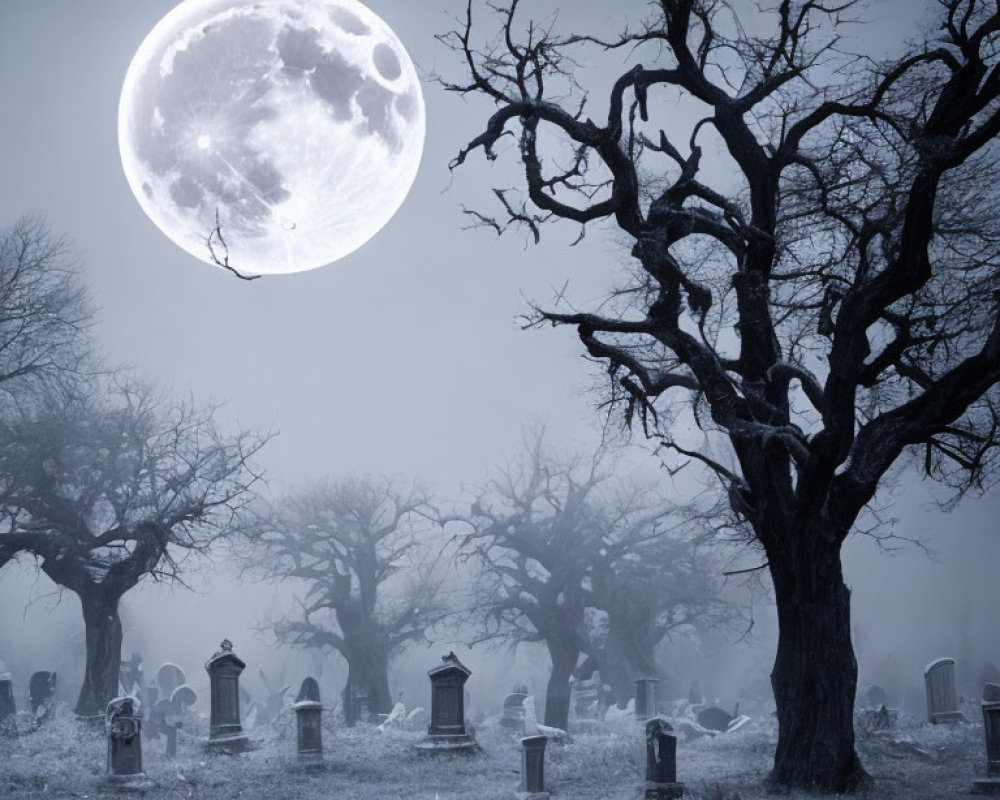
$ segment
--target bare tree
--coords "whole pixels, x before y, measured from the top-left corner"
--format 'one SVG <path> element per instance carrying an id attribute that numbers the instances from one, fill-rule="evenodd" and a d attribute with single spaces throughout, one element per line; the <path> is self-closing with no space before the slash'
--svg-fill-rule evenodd
<path id="1" fill-rule="evenodd" d="M 366 690 L 370 711 L 387 715 L 393 706 L 388 677 L 389 660 L 401 653 L 408 643 L 425 640 L 426 629 L 442 618 L 445 609 L 439 595 L 440 579 L 435 570 L 438 550 L 431 547 L 437 526 L 430 523 L 428 499 L 416 489 L 406 492 L 392 480 L 367 477 L 336 482 L 321 482 L 277 501 L 269 510 L 260 512 L 250 529 L 252 571 L 272 580 L 298 579 L 306 585 L 297 613 L 275 623 L 274 631 L 279 641 L 301 647 L 330 648 L 341 654 L 348 663 L 348 676 L 343 695 L 345 719 L 352 726 L 359 717 L 352 691 Z"/>
<path id="2" fill-rule="evenodd" d="M 0 386 L 9 399 L 21 400 L 26 389 L 69 379 L 81 366 L 90 349 L 90 342 L 86 332 L 92 318 L 92 312 L 85 292 L 70 258 L 66 243 L 51 233 L 44 219 L 39 216 L 27 215 L 0 231 Z"/>
<path id="3" fill-rule="evenodd" d="M 634 694 L 636 677 L 662 677 L 655 658 L 656 647 L 665 639 L 672 642 L 696 636 L 706 630 L 733 625 L 742 619 L 738 607 L 723 597 L 721 571 L 710 550 L 715 544 L 690 535 L 690 529 L 699 523 L 698 516 L 687 509 L 673 530 L 653 530 L 660 520 L 646 520 L 648 528 L 630 531 L 631 541 L 607 549 L 594 563 L 590 573 L 591 603 L 603 613 L 601 636 L 584 646 L 589 658 L 586 666 L 599 669 L 602 680 L 611 686 L 613 700 L 623 707 Z"/>
<path id="4" fill-rule="evenodd" d="M 518 0 L 492 8 L 500 34 L 480 46 L 473 35 L 473 3 L 458 29 L 441 37 L 464 60 L 468 78 L 445 86 L 464 95 L 480 94 L 496 105 L 485 126 L 452 163 L 456 168 L 477 150 L 493 160 L 500 139 L 512 131 L 523 170 L 524 192 L 499 191 L 501 217 L 471 212 L 499 231 L 525 225 L 536 239 L 545 220 L 612 221 L 630 244 L 634 277 L 595 309 L 538 309 L 530 323 L 573 326 L 589 356 L 607 367 L 610 398 L 674 454 L 710 468 L 726 487 L 734 511 L 763 548 L 776 595 L 780 632 L 772 679 L 780 730 L 771 779 L 781 785 L 851 791 L 869 779 L 855 751 L 852 713 L 858 671 L 850 637 L 850 597 L 841 572 L 840 547 L 851 530 L 866 528 L 866 513 L 891 467 L 918 453 L 925 472 L 961 493 L 989 485 L 995 476 L 1000 365 L 996 137 L 1000 127 L 997 5 L 979 0 L 937 0 L 940 28 L 886 64 L 849 51 L 839 32 L 855 3 L 777 0 L 766 9 L 716 0 L 657 0 L 647 19 L 612 38 L 554 32 L 551 25 L 520 24 Z M 582 51 L 626 53 L 635 63 L 614 82 L 603 119 L 588 118 L 576 67 Z M 694 442 L 678 438 L 668 423 L 685 396 L 704 435 Z M 677 102 L 704 115 L 685 127 Z"/>
<path id="5" fill-rule="evenodd" d="M 635 560 L 667 552 L 670 529 L 692 518 L 692 510 L 670 504 L 649 487 L 624 486 L 611 480 L 614 459 L 604 446 L 591 456 L 557 459 L 546 451 L 543 430 L 526 437 L 524 452 L 480 489 L 468 515 L 452 517 L 450 521 L 464 524 L 457 535 L 459 560 L 474 568 L 466 620 L 476 632 L 471 644 L 492 643 L 515 647 L 521 643 L 544 643 L 552 663 L 546 694 L 544 724 L 566 729 L 570 702 L 570 679 L 584 653 L 611 677 L 619 694 L 628 694 L 635 678 L 656 673 L 652 649 L 685 614 L 680 607 L 688 602 L 687 620 L 702 616 L 714 597 L 688 597 L 669 585 L 669 576 L 679 578 L 692 559 L 670 566 L 640 598 L 648 606 L 640 613 L 625 596 L 640 588 Z M 612 640 L 625 646 L 612 652 Z M 644 625 L 633 627 L 642 616 Z M 690 552 L 690 541 L 681 545 Z"/>
<path id="6" fill-rule="evenodd" d="M 552 663 L 546 691 L 544 724 L 567 729 L 570 697 L 569 681 L 587 640 L 585 613 L 588 602 L 584 580 L 595 557 L 604 545 L 604 526 L 589 498 L 593 491 L 608 476 L 601 472 L 599 455 L 588 463 L 580 460 L 559 464 L 544 452 L 541 433 L 530 444 L 521 463 L 514 463 L 489 482 L 473 503 L 469 515 L 457 519 L 471 528 L 459 535 L 458 558 L 473 565 L 472 594 L 465 620 L 478 632 L 469 644 L 495 643 L 516 647 L 519 643 L 544 642 Z"/>
<path id="7" fill-rule="evenodd" d="M 215 423 L 215 408 L 199 408 L 189 402 L 169 404 L 148 387 L 120 381 L 91 393 L 99 399 L 66 399 L 63 392 L 4 425 L 0 437 L 0 507 L 5 523 L 0 536 L 0 567 L 20 554 L 31 556 L 48 577 L 80 598 L 86 633 L 86 672 L 76 708 L 79 715 L 101 715 L 118 690 L 122 634 L 119 612 L 120 599 L 146 575 L 156 580 L 180 581 L 187 556 L 205 552 L 215 539 L 233 533 L 240 512 L 259 476 L 248 462 L 264 442 L 248 432 L 226 437 Z"/>

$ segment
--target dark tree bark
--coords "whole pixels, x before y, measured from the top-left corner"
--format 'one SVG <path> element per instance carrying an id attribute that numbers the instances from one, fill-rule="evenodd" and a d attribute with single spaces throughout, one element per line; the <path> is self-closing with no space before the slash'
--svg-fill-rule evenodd
<path id="1" fill-rule="evenodd" d="M 544 724 L 567 731 L 569 722 L 570 698 L 570 680 L 580 655 L 580 650 L 573 636 L 562 638 L 550 637 L 546 642 L 552 664 L 550 675 L 547 683 L 544 713 Z"/>
<path id="2" fill-rule="evenodd" d="M 93 716 L 103 715 L 109 701 L 118 695 L 121 658 L 122 628 L 118 610 L 119 597 L 109 597 L 96 588 L 79 594 L 84 619 L 86 644 L 86 661 L 85 674 L 75 710 L 76 715 Z"/>
<path id="3" fill-rule="evenodd" d="M 33 556 L 40 569 L 56 584 L 72 591 L 80 600 L 85 623 L 86 670 L 75 711 L 82 716 L 101 716 L 119 691 L 122 633 L 119 611 L 120 600 L 148 574 L 167 581 L 179 578 L 179 564 L 170 551 L 204 552 L 215 538 L 232 533 L 245 495 L 258 477 L 245 462 L 264 442 L 247 434 L 222 439 L 211 414 L 184 404 L 168 408 L 146 387 L 120 385 L 91 388 L 106 395 L 99 400 L 60 398 L 3 427 L 4 448 L 0 449 L 0 474 L 6 478 L 0 493 L 0 512 L 6 515 L 11 528 L 0 535 L 0 567 L 21 553 Z"/>
<path id="4" fill-rule="evenodd" d="M 546 220 L 613 221 L 630 242 L 635 279 L 581 310 L 561 293 L 557 310 L 535 308 L 528 324 L 573 326 L 587 354 L 607 366 L 608 407 L 621 406 L 626 425 L 637 424 L 669 454 L 672 466 L 695 462 L 714 473 L 730 503 L 728 527 L 762 547 L 775 589 L 781 631 L 773 678 L 781 728 L 772 777 L 782 786 L 852 791 L 867 781 L 854 748 L 852 717 L 857 668 L 850 640 L 849 602 L 839 566 L 841 544 L 852 529 L 887 539 L 872 501 L 893 465 L 919 460 L 925 473 L 962 495 L 986 488 L 997 474 L 1000 449 L 1000 321 L 996 264 L 1000 249 L 1000 225 L 996 214 L 1000 120 L 999 8 L 981 0 L 939 0 L 940 27 L 886 64 L 844 51 L 837 31 L 852 3 L 781 0 L 768 9 L 702 0 L 659 0 L 646 20 L 614 39 L 580 33 L 558 36 L 549 25 L 521 25 L 518 0 L 501 7 L 485 3 L 503 32 L 496 47 L 475 45 L 471 0 L 463 25 L 440 38 L 462 58 L 468 77 L 444 88 L 490 99 L 489 121 L 451 163 L 454 169 L 479 149 L 492 161 L 502 137 L 514 132 L 523 172 L 523 192 L 495 191 L 501 217 L 466 211 L 496 232 L 524 226 L 536 241 Z M 585 115 L 586 92 L 576 83 L 579 47 L 644 58 L 614 81 L 601 119 Z M 687 406 L 706 443 L 690 447 L 673 435 L 670 422 Z M 675 110 L 678 94 L 706 115 L 688 124 Z M 709 162 L 728 166 L 739 188 L 702 170 Z M 742 24 L 740 13 L 754 13 L 753 25 Z"/>

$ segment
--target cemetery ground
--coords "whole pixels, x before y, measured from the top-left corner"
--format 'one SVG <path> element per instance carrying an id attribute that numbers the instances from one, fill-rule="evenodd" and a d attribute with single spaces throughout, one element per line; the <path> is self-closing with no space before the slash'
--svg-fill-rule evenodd
<path id="1" fill-rule="evenodd" d="M 476 755 L 423 755 L 412 748 L 426 730 L 378 729 L 374 724 L 345 728 L 330 711 L 324 715 L 324 769 L 301 768 L 297 763 L 294 713 L 286 708 L 270 726 L 249 731 L 255 749 L 237 756 L 204 752 L 207 731 L 181 731 L 176 761 L 164 760 L 164 741 L 143 737 L 143 764 L 150 784 L 138 793 L 114 786 L 105 779 L 107 745 L 103 730 L 79 724 L 69 709 L 62 708 L 38 730 L 16 737 L 0 737 L 0 796 L 5 800 L 140 797 L 150 800 L 384 800 L 389 797 L 422 800 L 513 800 L 520 784 L 520 740 L 491 719 L 479 720 L 475 734 L 482 751 Z M 874 731 L 859 723 L 858 744 L 863 762 L 878 782 L 871 792 L 860 796 L 878 800 L 929 800 L 969 795 L 977 767 L 985 758 L 982 723 L 932 725 L 902 714 L 894 730 Z M 555 800 L 634 800 L 641 797 L 645 766 L 643 725 L 630 720 L 591 724 L 591 731 L 573 734 L 568 745 L 549 742 L 545 756 L 545 787 Z M 777 732 L 776 723 L 756 721 L 740 731 L 677 743 L 678 778 L 691 800 L 763 800 L 770 797 L 763 783 L 771 763 Z M 818 795 L 793 792 L 785 798 L 804 800 Z"/>

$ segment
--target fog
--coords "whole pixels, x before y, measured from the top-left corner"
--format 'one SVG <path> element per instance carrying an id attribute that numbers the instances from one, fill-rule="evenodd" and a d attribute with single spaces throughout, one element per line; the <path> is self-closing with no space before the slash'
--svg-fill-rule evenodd
<path id="1" fill-rule="evenodd" d="M 429 134 L 418 181 L 395 219 L 371 242 L 336 265 L 311 272 L 246 284 L 196 261 L 161 236 L 131 198 L 118 161 L 115 127 L 120 83 L 136 45 L 174 1 L 5 0 L 0 11 L 0 93 L 8 110 L 2 132 L 0 217 L 6 222 L 31 209 L 46 212 L 53 230 L 69 236 L 100 315 L 94 332 L 109 361 L 133 365 L 152 380 L 203 401 L 225 401 L 224 421 L 278 434 L 260 457 L 273 491 L 284 491 L 314 477 L 383 474 L 419 480 L 443 503 L 468 503 L 466 491 L 515 450 L 523 425 L 541 421 L 561 450 L 593 448 L 602 434 L 595 368 L 583 359 L 571 330 L 521 330 L 517 320 L 530 298 L 549 299 L 570 279 L 570 292 L 584 301 L 600 294 L 622 257 L 613 232 L 594 230 L 578 249 L 567 250 L 575 230 L 548 230 L 537 248 L 516 234 L 498 239 L 488 230 L 469 231 L 460 206 L 490 203 L 489 186 L 513 183 L 513 175 L 475 160 L 453 177 L 446 164 L 480 128 L 487 109 L 449 94 L 425 79 Z M 909 472 L 880 496 L 899 536 L 922 541 L 888 554 L 864 535 L 851 538 L 844 552 L 861 686 L 877 681 L 887 688 L 891 703 L 921 703 L 923 664 L 946 654 L 958 658 L 959 693 L 975 693 L 986 664 L 1000 665 L 995 613 L 1000 606 L 1000 496 L 969 497 L 950 513 L 941 512 L 929 484 Z M 290 608 L 293 587 L 242 580 L 222 550 L 188 576 L 192 589 L 144 581 L 123 601 L 124 655 L 141 652 L 148 678 L 165 660 L 180 664 L 203 699 L 208 696 L 204 662 L 227 637 L 248 665 L 245 682 L 252 693 L 262 693 L 261 668 L 273 683 L 297 685 L 306 674 L 317 675 L 324 692 L 340 692 L 347 670 L 340 656 L 276 646 L 266 622 Z M 72 704 L 82 679 L 83 627 L 77 597 L 57 589 L 24 558 L 0 572 L 0 658 L 14 674 L 16 696 L 23 699 L 28 675 L 39 669 L 59 672 L 58 697 Z M 776 638 L 776 613 L 764 594 L 732 580 L 730 595 L 754 616 L 753 630 L 722 632 L 700 648 L 685 641 L 662 643 L 658 653 L 668 695 L 683 695 L 696 680 L 707 695 L 730 705 L 770 672 Z M 405 704 L 430 706 L 426 672 L 450 649 L 474 672 L 469 686 L 473 707 L 492 712 L 516 681 L 543 695 L 549 659 L 538 645 L 512 652 L 465 648 L 462 632 L 441 628 L 431 648 L 412 647 L 392 664 L 391 691 L 405 690 Z M 367 4 L 395 28 L 424 75 L 458 72 L 455 58 L 433 40 L 459 4 L 372 0 Z M 913 29 L 910 0 L 893 0 L 858 35 L 889 50 Z M 606 3 L 563 4 L 562 14 L 593 30 L 612 28 L 646 4 L 628 0 L 610 12 Z M 654 455 L 638 441 L 627 468 L 672 484 Z M 728 562 L 739 568 L 758 564 L 756 554 L 733 551 Z M 609 83 L 616 75 L 611 58 L 599 77 Z M 672 489 L 690 491 L 681 479 Z"/>

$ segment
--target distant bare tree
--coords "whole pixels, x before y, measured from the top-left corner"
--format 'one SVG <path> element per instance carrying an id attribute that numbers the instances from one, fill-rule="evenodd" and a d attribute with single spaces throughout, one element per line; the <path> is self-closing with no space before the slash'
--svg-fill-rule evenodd
<path id="1" fill-rule="evenodd" d="M 692 537 L 690 530 L 699 525 L 699 516 L 688 510 L 674 528 L 654 535 L 652 530 L 631 532 L 635 543 L 607 549 L 602 557 L 595 560 L 590 574 L 591 604 L 605 614 L 606 626 L 598 640 L 585 646 L 592 666 L 600 669 L 601 679 L 612 687 L 612 698 L 622 707 L 634 695 L 636 677 L 661 677 L 655 658 L 655 649 L 665 639 L 672 642 L 694 637 L 706 630 L 731 626 L 742 620 L 739 609 L 722 595 L 722 570 L 711 551 L 713 543 Z"/>
<path id="2" fill-rule="evenodd" d="M 0 387 L 8 396 L 15 398 L 27 388 L 61 381 L 71 384 L 71 377 L 81 366 L 92 346 L 86 332 L 92 320 L 92 311 L 78 274 L 71 261 L 65 241 L 53 235 L 42 216 L 26 215 L 0 231 Z"/>
<path id="3" fill-rule="evenodd" d="M 692 558 L 690 541 L 680 544 L 687 557 L 653 580 L 658 590 L 643 587 L 634 560 L 666 552 L 668 529 L 693 516 L 691 510 L 670 504 L 649 488 L 626 487 L 611 481 L 613 458 L 603 446 L 589 458 L 556 459 L 546 451 L 542 430 L 527 436 L 523 454 L 480 489 L 468 515 L 454 516 L 459 560 L 472 565 L 471 598 L 464 618 L 476 632 L 471 644 L 493 643 L 511 646 L 535 641 L 546 645 L 552 665 L 546 692 L 545 724 L 566 729 L 570 702 L 570 679 L 584 653 L 612 678 L 618 694 L 628 693 L 636 677 L 656 673 L 652 649 L 684 615 L 693 623 L 716 598 L 705 581 L 706 596 L 689 598 L 679 586 L 670 587 L 670 577 L 681 580 L 686 567 L 697 561 L 700 570 L 706 568 L 703 560 Z M 602 611 L 617 649 L 613 651 L 609 636 L 595 633 L 594 621 Z M 647 605 L 640 612 L 626 594 Z"/>
<path id="4" fill-rule="evenodd" d="M 458 53 L 467 75 L 445 88 L 490 101 L 487 123 L 452 162 L 456 168 L 478 150 L 491 160 L 508 132 L 523 168 L 523 192 L 499 190 L 499 216 L 469 212 L 498 231 L 525 225 L 536 240 L 545 221 L 612 222 L 628 240 L 633 277 L 593 308 L 538 309 L 531 323 L 573 326 L 588 355 L 607 366 L 609 398 L 677 456 L 698 462 L 722 480 L 734 512 L 762 546 L 775 591 L 781 633 L 772 675 L 780 730 L 771 779 L 778 784 L 850 791 L 869 781 L 855 750 L 853 719 L 857 666 L 851 643 L 850 598 L 841 570 L 840 548 L 851 530 L 869 530 L 865 513 L 892 466 L 918 455 L 925 473 L 962 493 L 996 481 L 1000 352 L 1000 217 L 996 214 L 1000 117 L 1000 7 L 984 0 L 938 0 L 934 32 L 885 64 L 851 52 L 840 34 L 854 1 L 778 0 L 763 6 L 719 0 L 656 0 L 647 18 L 615 37 L 555 33 L 551 24 L 521 24 L 519 0 L 486 6 L 499 32 L 478 45 L 470 0 L 464 21 L 441 39 Z M 611 87 L 598 119 L 585 115 L 588 94 L 577 85 L 581 53 L 618 52 L 633 61 Z M 704 437 L 684 441 L 668 424 L 686 397 Z M 700 114 L 701 120 L 686 126 L 678 108 Z"/>
<path id="5" fill-rule="evenodd" d="M 260 512 L 250 529 L 250 570 L 272 580 L 299 580 L 306 586 L 297 613 L 275 622 L 274 631 L 279 641 L 299 647 L 331 648 L 341 654 L 348 663 L 348 676 L 343 695 L 345 718 L 350 726 L 359 718 L 351 690 L 365 689 L 372 713 L 389 714 L 393 705 L 388 678 L 389 662 L 412 642 L 425 640 L 427 628 L 442 618 L 445 610 L 439 594 L 440 580 L 435 572 L 438 551 L 432 547 L 437 527 L 428 520 L 430 509 L 426 496 L 416 489 L 405 491 L 394 480 L 366 477 L 335 482 L 320 482 L 276 501 L 270 509 Z"/>
<path id="6" fill-rule="evenodd" d="M 3 424 L 0 434 L 0 507 L 5 523 L 0 534 L 0 568 L 21 553 L 33 557 L 42 573 L 80 597 L 86 632 L 86 672 L 76 708 L 78 715 L 101 715 L 118 690 L 122 634 L 119 610 L 120 599 L 146 575 L 155 580 L 180 581 L 187 554 L 204 553 L 217 538 L 233 534 L 250 489 L 260 477 L 248 462 L 264 441 L 246 432 L 229 437 L 220 432 L 213 408 L 199 408 L 189 402 L 170 404 L 146 386 L 119 381 L 98 388 L 91 397 L 67 400 L 63 393 Z"/>

